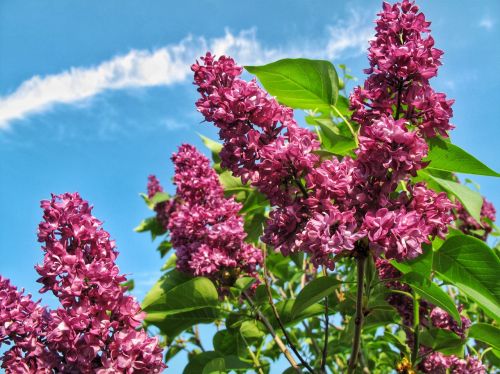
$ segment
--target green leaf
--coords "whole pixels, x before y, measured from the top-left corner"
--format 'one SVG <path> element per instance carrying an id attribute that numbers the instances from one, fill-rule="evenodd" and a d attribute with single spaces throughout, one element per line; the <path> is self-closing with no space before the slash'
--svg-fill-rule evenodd
<path id="1" fill-rule="evenodd" d="M 158 247 L 157 248 L 158 252 L 159 251 L 162 258 L 172 249 L 172 243 L 168 241 L 162 241 Z"/>
<path id="2" fill-rule="evenodd" d="M 334 129 L 326 121 L 322 120 L 316 120 L 317 125 L 319 126 L 321 130 L 320 133 L 322 145 L 325 150 L 334 154 L 343 156 L 349 154 L 355 147 L 356 149 L 356 144 L 353 138 L 336 133 Z"/>
<path id="3" fill-rule="evenodd" d="M 430 148 L 427 161 L 430 161 L 428 168 L 461 173 L 473 174 L 499 177 L 500 174 L 493 170 L 459 147 L 449 142 L 446 142 L 436 137 L 429 140 Z"/>
<path id="4" fill-rule="evenodd" d="M 153 205 L 170 200 L 170 196 L 168 193 L 164 192 L 157 192 L 150 200 Z"/>
<path id="5" fill-rule="evenodd" d="M 132 291 L 135 287 L 135 283 L 133 279 L 130 279 L 125 282 L 121 283 L 122 288 L 123 287 L 126 287 L 126 291 Z"/>
<path id="6" fill-rule="evenodd" d="M 297 296 L 292 309 L 291 315 L 294 317 L 298 315 L 310 306 L 316 303 L 321 300 L 326 296 L 330 295 L 341 283 L 340 281 L 333 277 L 329 277 L 323 276 L 315 279 L 306 285 Z"/>
<path id="7" fill-rule="evenodd" d="M 213 374 L 226 373 L 226 370 L 224 358 L 219 357 L 214 359 L 207 363 L 203 369 L 202 374 Z"/>
<path id="8" fill-rule="evenodd" d="M 478 239 L 467 235 L 449 237 L 444 243 L 434 254 L 434 269 L 438 274 L 440 278 L 459 288 L 464 293 L 479 304 L 485 312 L 492 318 L 500 322 L 500 284 L 497 277 L 500 273 L 500 260 L 494 253 L 485 243 Z"/>
<path id="9" fill-rule="evenodd" d="M 148 293 L 142 303 L 142 308 L 147 314 L 144 322 L 157 326 L 165 334 L 170 338 L 172 338 L 181 332 L 197 323 L 203 323 L 212 322 L 218 315 L 217 307 L 219 300 L 217 290 L 210 280 L 202 277 L 192 278 L 174 270 L 168 273 L 157 282 Z"/>
<path id="10" fill-rule="evenodd" d="M 218 318 L 220 318 L 219 310 L 217 308 L 207 307 L 186 312 L 168 315 L 164 318 L 158 321 L 150 321 L 150 315 L 148 314 L 145 319 L 145 323 L 149 325 L 153 325 L 159 328 L 162 334 L 166 335 L 171 342 L 177 335 L 178 335 L 194 325 L 201 324 L 211 323 Z"/>
<path id="11" fill-rule="evenodd" d="M 164 264 L 160 270 L 162 271 L 166 271 L 175 268 L 177 260 L 177 257 L 175 253 L 173 253 Z"/>
<path id="12" fill-rule="evenodd" d="M 230 371 L 236 370 L 236 371 L 248 369 L 253 366 L 249 364 L 240 360 L 237 356 L 231 355 L 232 356 L 219 357 L 214 359 L 207 363 L 203 369 L 202 374 L 214 374 L 227 373 Z"/>
<path id="13" fill-rule="evenodd" d="M 151 234 L 152 239 L 153 241 L 156 237 L 161 235 L 165 233 L 166 231 L 160 224 L 156 218 L 157 217 L 149 217 L 141 222 L 134 230 L 136 232 L 148 232 L 148 230 Z"/>
<path id="14" fill-rule="evenodd" d="M 225 192 L 229 192 L 234 193 L 240 191 L 246 191 L 250 190 L 248 186 L 244 185 L 239 177 L 238 178 L 233 176 L 231 172 L 227 171 L 223 171 L 219 176 L 219 179 L 223 187 Z"/>
<path id="15" fill-rule="evenodd" d="M 391 265 L 392 265 L 401 272 L 405 274 L 412 272 L 418 273 L 422 275 L 427 278 L 430 278 L 431 273 L 433 264 L 433 250 L 431 246 L 424 243 L 423 248 L 423 253 L 414 259 L 403 262 L 398 262 L 394 260 L 390 260 Z"/>
<path id="16" fill-rule="evenodd" d="M 213 351 L 208 351 L 192 356 L 190 359 L 188 365 L 184 369 L 183 374 L 198 374 L 202 373 L 205 366 L 207 364 L 212 360 L 221 356 Z"/>
<path id="17" fill-rule="evenodd" d="M 223 145 L 203 135 L 199 134 L 198 134 L 200 137 L 205 146 L 210 150 L 212 154 L 212 158 L 215 163 L 220 163 L 220 159 L 219 154 L 222 149 Z"/>
<path id="18" fill-rule="evenodd" d="M 143 193 L 141 193 L 139 194 L 146 204 L 150 210 L 154 210 L 154 205 L 149 198 L 147 194 Z"/>
<path id="19" fill-rule="evenodd" d="M 500 329 L 492 325 L 484 323 L 476 323 L 470 327 L 468 333 L 468 337 L 481 341 L 489 345 L 496 350 L 500 350 Z"/>
<path id="20" fill-rule="evenodd" d="M 338 77 L 333 64 L 328 61 L 318 60 L 300 59 L 285 59 L 261 66 L 245 66 L 246 70 L 258 77 L 262 84 L 270 94 L 276 96 L 279 102 L 292 108 L 303 109 L 312 109 L 329 110 L 331 105 L 335 105 L 338 95 Z"/>
<path id="21" fill-rule="evenodd" d="M 324 306 L 320 304 L 315 304 L 311 305 L 296 315 L 292 315 L 292 310 L 295 300 L 296 299 L 290 299 L 281 301 L 276 304 L 276 307 L 281 318 L 281 319 L 285 326 L 292 326 L 304 319 L 316 316 L 324 313 Z M 277 328 L 277 323 L 273 313 L 269 304 L 268 304 L 263 307 L 262 311 L 266 316 L 273 326 Z"/>
<path id="22" fill-rule="evenodd" d="M 238 348 L 239 343 L 238 339 L 238 335 L 232 333 L 228 330 L 220 330 L 214 335 L 213 340 L 213 344 L 215 351 L 224 355 L 234 354 L 238 353 Z"/>
<path id="23" fill-rule="evenodd" d="M 256 244 L 259 240 L 263 232 L 263 225 L 267 218 L 262 214 L 256 214 L 252 215 L 250 220 L 245 220 L 244 229 L 247 234 L 245 241 Z"/>
<path id="24" fill-rule="evenodd" d="M 476 221 L 480 222 L 480 214 L 483 203 L 483 199 L 480 194 L 463 185 L 459 183 L 444 179 L 436 177 L 430 174 L 426 174 L 427 175 L 434 181 L 440 185 L 443 189 L 457 197 L 469 213 Z M 425 174 L 424 172 L 421 174 Z"/>
<path id="25" fill-rule="evenodd" d="M 446 355 L 455 355 L 463 358 L 464 342 L 456 334 L 450 331 L 442 329 L 434 328 L 430 329 L 426 329 L 420 333 L 420 338 L 421 344 L 431 348 L 435 351 L 439 351 Z"/>
<path id="26" fill-rule="evenodd" d="M 186 279 L 184 275 L 176 271 L 172 271 L 158 281 L 148 293 L 144 299 L 142 305 L 143 310 L 148 313 L 148 318 L 151 320 L 161 318 L 166 315 L 198 309 L 211 306 L 214 307 L 218 305 L 218 292 L 211 280 L 203 277 L 198 277 L 190 279 Z"/>
<path id="27" fill-rule="evenodd" d="M 426 300 L 448 312 L 457 322 L 461 326 L 461 320 L 460 315 L 453 301 L 447 293 L 445 292 L 438 286 L 420 274 L 415 272 L 411 272 L 402 276 L 402 281 L 408 284 L 422 297 Z"/>
<path id="28" fill-rule="evenodd" d="M 393 323 L 397 320 L 398 316 L 397 312 L 393 308 L 390 310 L 384 310 L 378 309 L 370 311 L 366 316 L 363 326 L 364 331 L 368 331 L 371 329 L 377 328 L 381 326 L 386 326 Z"/>
<path id="29" fill-rule="evenodd" d="M 259 339 L 265 336 L 265 330 L 263 326 L 258 322 L 251 320 L 253 321 L 245 321 L 241 324 L 240 328 L 240 332 L 242 336 L 246 339 L 250 340 L 255 339 Z"/>

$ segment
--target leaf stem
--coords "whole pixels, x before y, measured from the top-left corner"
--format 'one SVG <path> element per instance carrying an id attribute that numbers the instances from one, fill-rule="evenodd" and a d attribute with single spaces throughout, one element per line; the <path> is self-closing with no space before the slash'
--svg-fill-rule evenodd
<path id="1" fill-rule="evenodd" d="M 352 134 L 357 148 L 359 144 L 357 134 L 352 126 L 352 125 L 345 117 L 334 105 L 331 106 L 337 115 L 345 122 L 349 129 L 351 133 Z"/>
<path id="2" fill-rule="evenodd" d="M 413 335 L 414 341 L 412 353 L 412 365 L 415 365 L 418 357 L 419 349 L 419 329 L 420 323 L 419 318 L 420 314 L 419 309 L 420 311 L 419 305 L 420 307 L 419 299 L 418 295 L 412 289 L 413 299 Z"/>
<path id="3" fill-rule="evenodd" d="M 355 322 L 355 328 L 352 346 L 352 350 L 347 373 L 352 374 L 355 370 L 359 353 L 361 333 L 364 319 L 363 306 L 363 284 L 365 273 L 366 255 L 361 253 L 357 259 L 357 280 L 358 284 L 357 289 L 356 308 Z"/>
<path id="4" fill-rule="evenodd" d="M 413 299 L 413 295 L 408 292 L 399 290 L 391 289 L 389 289 L 389 292 L 400 294 L 408 297 L 411 299 Z"/>
<path id="5" fill-rule="evenodd" d="M 257 309 L 251 298 L 248 294 L 247 291 L 243 291 L 243 295 L 256 314 L 257 318 L 263 323 L 273 338 L 279 348 L 291 365 L 298 373 L 302 372 L 300 368 L 295 360 L 281 339 L 276 333 L 274 329 L 268 319 L 263 315 L 261 311 Z"/>

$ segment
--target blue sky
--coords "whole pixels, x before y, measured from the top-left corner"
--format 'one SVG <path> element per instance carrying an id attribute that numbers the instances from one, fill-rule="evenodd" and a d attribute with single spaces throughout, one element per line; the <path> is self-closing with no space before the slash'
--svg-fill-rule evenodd
<path id="1" fill-rule="evenodd" d="M 365 51 L 380 1 L 293 1 L 253 1 L 251 6 L 242 7 L 243 2 L 213 0 L 172 2 L 161 1 L 85 0 L 64 1 L 44 0 L 1 0 L 0 5 L 0 253 L 0 274 L 34 294 L 39 288 L 33 266 L 43 258 L 36 240 L 36 228 L 41 216 L 39 201 L 50 196 L 50 192 L 78 191 L 95 206 L 94 214 L 105 222 L 105 227 L 116 240 L 121 254 L 118 260 L 121 270 L 137 280 L 137 297 L 142 297 L 155 279 L 162 264 L 148 236 L 134 233 L 132 229 L 148 212 L 138 195 L 145 187 L 147 175 L 155 172 L 167 186 L 173 171 L 168 158 L 180 143 L 189 142 L 201 147 L 196 131 L 215 137 L 213 129 L 203 123 L 193 107 L 197 94 L 191 83 L 189 64 L 207 49 L 233 55 L 240 63 L 264 63 L 287 56 L 331 59 L 335 63 L 345 63 L 359 79 L 363 81 L 362 69 L 368 66 Z M 498 154 L 500 132 L 498 116 L 500 77 L 500 2 L 494 0 L 478 2 L 434 1 L 427 0 L 418 2 L 430 21 L 437 47 L 445 51 L 444 64 L 433 84 L 435 88 L 455 99 L 453 141 L 495 169 L 500 170 Z M 474 177 L 484 195 L 500 207 L 499 183 L 493 179 Z M 170 366 L 182 365 L 185 358 L 181 357 Z M 54 301 L 44 294 L 43 298 L 48 304 Z"/>

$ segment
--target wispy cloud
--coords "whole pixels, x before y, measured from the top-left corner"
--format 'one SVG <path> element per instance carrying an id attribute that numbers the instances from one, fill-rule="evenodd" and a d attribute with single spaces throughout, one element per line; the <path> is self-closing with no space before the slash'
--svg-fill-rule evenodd
<path id="1" fill-rule="evenodd" d="M 487 15 L 480 19 L 479 23 L 479 27 L 483 28 L 487 30 L 492 30 L 495 24 L 495 21 L 489 16 Z"/>
<path id="2" fill-rule="evenodd" d="M 92 67 L 75 67 L 57 74 L 44 76 L 35 76 L 25 81 L 12 93 L 0 98 L 0 130 L 9 128 L 12 122 L 50 109 L 57 104 L 79 104 L 107 90 L 114 90 L 158 86 L 169 86 L 187 81 L 191 78 L 190 66 L 194 60 L 208 50 L 217 55 L 226 54 L 233 56 L 240 64 L 260 64 L 284 57 L 305 56 L 316 58 L 337 59 L 359 53 L 366 49 L 368 40 L 372 34 L 371 25 L 355 13 L 349 24 L 327 27 L 327 36 L 314 41 L 302 41 L 301 43 L 278 47 L 266 47 L 258 40 L 255 29 L 233 33 L 226 29 L 225 36 L 208 40 L 206 38 L 189 36 L 178 43 L 151 51 L 145 50 L 132 50 L 127 54 L 115 57 Z"/>

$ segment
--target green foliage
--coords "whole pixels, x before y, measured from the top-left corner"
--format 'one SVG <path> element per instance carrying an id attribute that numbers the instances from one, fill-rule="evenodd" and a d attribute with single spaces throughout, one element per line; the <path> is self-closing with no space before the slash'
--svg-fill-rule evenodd
<path id="1" fill-rule="evenodd" d="M 218 307 L 219 299 L 217 290 L 214 285 L 209 279 L 201 277 L 191 278 L 174 270 L 165 274 L 152 288 L 143 300 L 142 307 L 147 314 L 145 321 L 147 324 L 156 326 L 160 329 L 162 333 L 172 339 L 184 330 L 196 324 L 211 322 L 218 316 Z"/>
<path id="2" fill-rule="evenodd" d="M 345 135 L 340 133 L 339 126 L 329 119 L 323 119 L 314 119 L 313 123 L 318 125 L 320 129 L 319 133 L 322 146 L 322 150 L 327 152 L 333 155 L 338 155 L 342 156 L 347 155 L 352 153 L 352 150 L 356 148 L 356 144 L 351 134 L 347 134 Z"/>
<path id="3" fill-rule="evenodd" d="M 478 239 L 464 235 L 449 237 L 444 243 L 434 254 L 433 267 L 439 277 L 457 287 L 466 295 L 478 303 L 487 314 L 495 320 L 500 321 L 500 284 L 497 277 L 500 273 L 500 260 L 496 255 L 485 243 Z"/>
<path id="4" fill-rule="evenodd" d="M 434 283 L 420 274 L 415 272 L 409 272 L 403 276 L 402 281 L 412 287 L 421 297 L 446 311 L 456 320 L 459 325 L 461 325 L 461 321 L 459 313 L 453 301 L 447 293 Z"/>
<path id="5" fill-rule="evenodd" d="M 500 329 L 495 326 L 489 324 L 483 323 L 476 323 L 470 327 L 468 334 L 469 337 L 478 340 L 487 344 L 496 350 L 500 351 Z"/>
<path id="6" fill-rule="evenodd" d="M 221 144 L 200 134 L 203 142 L 209 149 L 225 195 L 231 196 L 242 205 L 240 212 L 244 219 L 245 240 L 261 248 L 265 255 L 268 285 L 265 281 L 262 269 L 256 277 L 242 276 L 223 290 L 218 289 L 211 280 L 201 277 L 191 277 L 174 270 L 177 256 L 173 253 L 162 267 L 163 275 L 146 295 L 142 305 L 147 314 L 145 323 L 158 329 L 168 345 L 167 360 L 183 350 L 189 350 L 189 362 L 184 370 L 185 374 L 204 374 L 238 372 L 270 372 L 270 362 L 278 360 L 283 354 L 277 340 L 289 347 L 292 343 L 315 370 L 320 369 L 325 335 L 325 312 L 329 317 L 326 371 L 334 373 L 346 372 L 355 334 L 356 290 L 361 286 L 364 292 L 361 304 L 364 318 L 360 356 L 364 369 L 374 374 L 393 372 L 402 358 L 414 358 L 407 337 L 415 332 L 411 326 L 402 326 L 403 320 L 394 307 L 387 301 L 391 293 L 387 286 L 392 280 L 380 280 L 372 258 L 367 261 L 363 284 L 358 285 L 353 257 L 337 256 L 334 271 L 324 277 L 302 251 L 287 256 L 266 247 L 260 239 L 271 208 L 266 197 L 220 166 Z M 468 343 L 467 354 L 476 350 L 491 364 L 500 365 L 500 285 L 498 281 L 500 262 L 498 255 L 480 240 L 451 229 L 446 240 L 437 237 L 433 242 L 422 246 L 422 255 L 407 262 L 390 261 L 403 275 L 396 281 L 409 285 L 415 295 L 403 292 L 409 303 L 413 296 L 446 310 L 460 326 L 460 314 L 467 315 L 475 322 L 469 331 L 467 340 L 450 331 L 433 328 L 430 321 L 423 321 L 418 330 L 420 344 L 447 355 L 452 354 L 462 357 Z M 342 64 L 343 79 L 339 79 L 331 62 L 305 59 L 284 59 L 267 65 L 246 67 L 279 102 L 293 108 L 307 110 L 305 120 L 317 133 L 322 148 L 316 153 L 323 159 L 356 155 L 358 124 L 348 122 L 351 117 L 346 91 L 343 96 L 338 93 L 351 78 Z M 499 174 L 459 147 L 441 138 L 429 139 L 428 167 L 418 173 L 412 182 L 425 181 L 430 188 L 459 200 L 472 217 L 479 221 L 483 198 L 466 184 L 459 184 L 455 172 L 499 177 Z M 150 232 L 153 239 L 166 234 L 157 248 L 162 258 L 171 252 L 172 245 L 167 234 L 154 217 L 144 220 L 135 230 L 139 232 Z M 213 323 L 218 328 L 212 339 L 213 350 L 204 351 L 194 326 L 203 323 Z M 171 198 L 167 193 L 159 193 L 150 199 L 145 194 L 141 195 L 149 209 Z M 285 338 L 279 322 L 283 325 L 288 334 Z M 276 310 L 279 321 L 270 302 L 269 293 Z M 284 372 L 297 372 L 292 367 Z"/>
<path id="7" fill-rule="evenodd" d="M 431 328 L 425 330 L 421 333 L 420 338 L 422 344 L 435 350 L 443 353 L 447 355 L 455 355 L 463 358 L 464 348 L 464 343 L 455 333 L 443 329 Z"/>
<path id="8" fill-rule="evenodd" d="M 297 316 L 309 307 L 314 304 L 320 301 L 325 297 L 330 295 L 341 283 L 339 280 L 334 277 L 325 277 L 319 277 L 315 279 L 306 285 L 298 295 L 294 303 L 292 308 L 291 315 L 293 317 Z"/>
<path id="9" fill-rule="evenodd" d="M 279 102 L 292 108 L 330 111 L 330 106 L 335 105 L 338 95 L 338 87 L 339 81 L 334 65 L 328 61 L 318 60 L 300 59 L 285 59 L 261 66 L 245 66 L 247 71 L 257 76 L 264 87 L 271 95 L 276 96 Z"/>
<path id="10" fill-rule="evenodd" d="M 141 222 L 135 229 L 134 227 L 134 231 L 139 233 L 146 232 L 150 232 L 153 241 L 157 237 L 165 233 L 165 229 L 161 226 L 156 217 L 149 217 Z"/>
<path id="11" fill-rule="evenodd" d="M 433 169 L 455 172 L 460 173 L 473 174 L 499 177 L 500 174 L 496 172 L 459 147 L 451 143 L 438 138 L 434 138 L 429 141 L 429 148 L 428 161 L 430 161 L 428 168 Z"/>
<path id="12" fill-rule="evenodd" d="M 451 180 L 441 178 L 422 172 L 420 174 L 426 176 L 430 179 L 435 182 L 446 191 L 451 194 L 457 197 L 469 213 L 476 221 L 480 222 L 480 216 L 481 208 L 483 204 L 483 200 L 482 196 L 478 193 L 472 190 L 466 186 Z"/>

